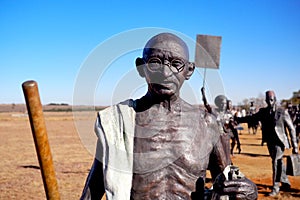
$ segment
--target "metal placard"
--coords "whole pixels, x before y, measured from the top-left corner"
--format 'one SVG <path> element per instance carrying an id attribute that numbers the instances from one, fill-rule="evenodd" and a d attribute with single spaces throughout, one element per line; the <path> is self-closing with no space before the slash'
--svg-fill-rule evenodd
<path id="1" fill-rule="evenodd" d="M 200 35 L 197 35 L 196 51 L 195 56 L 195 63 L 196 67 L 205 68 L 210 68 L 219 69 L 220 62 L 220 58 L 221 40 L 222 40 L 221 36 Z"/>

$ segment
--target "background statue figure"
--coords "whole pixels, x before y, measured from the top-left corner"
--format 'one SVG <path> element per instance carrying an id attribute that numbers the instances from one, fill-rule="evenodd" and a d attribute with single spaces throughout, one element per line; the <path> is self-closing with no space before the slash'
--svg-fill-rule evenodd
<path id="1" fill-rule="evenodd" d="M 231 132 L 232 132 L 231 137 L 231 155 L 235 154 L 234 153 L 234 149 L 236 144 L 237 144 L 237 148 L 239 155 L 241 152 L 241 143 L 240 143 L 238 131 L 239 125 L 234 119 L 235 113 L 233 113 L 233 109 L 232 102 L 231 100 L 227 100 L 227 113 L 229 113 L 229 120 L 228 127 Z"/>
<path id="2" fill-rule="evenodd" d="M 259 122 L 253 119 L 253 120 L 251 119 L 247 122 L 249 135 L 250 134 L 252 129 L 252 134 L 256 134 L 257 133 L 258 125 L 259 127 Z M 256 107 L 254 106 L 254 102 L 252 101 L 251 100 L 250 105 L 248 115 L 251 116 L 256 113 Z"/>
<path id="3" fill-rule="evenodd" d="M 299 143 L 300 135 L 300 104 L 298 104 L 295 114 L 294 118 L 292 119 L 293 121 L 293 123 L 295 127 L 296 131 L 297 143 Z"/>
<path id="4" fill-rule="evenodd" d="M 219 128 L 221 135 L 221 140 L 226 154 L 229 158 L 227 159 L 230 159 L 230 154 L 233 154 L 233 152 L 236 142 L 237 144 L 237 148 L 240 154 L 241 148 L 239 139 L 237 129 L 236 130 L 238 124 L 234 121 L 234 117 L 231 112 L 232 106 L 232 102 L 225 97 L 227 96 L 222 95 L 218 95 L 215 99 L 215 105 L 218 106 L 214 109 L 213 110 L 209 104 L 208 104 L 205 93 L 205 89 L 203 86 L 201 89 L 202 97 L 204 104 L 205 107 L 208 113 L 210 113 L 216 117 Z M 230 145 L 230 139 L 232 139 L 231 148 Z"/>
<path id="5" fill-rule="evenodd" d="M 272 196 L 276 196 L 279 192 L 280 188 L 280 181 L 281 183 L 281 190 L 290 190 L 290 183 L 286 174 L 286 168 L 283 162 L 282 158 L 284 154 L 284 148 L 290 148 L 290 144 L 287 137 L 285 130 L 288 129 L 293 149 L 293 153 L 298 154 L 298 145 L 296 140 L 296 136 L 295 129 L 293 125 L 292 121 L 286 109 L 281 108 L 276 105 L 276 97 L 274 91 L 266 91 L 266 99 L 267 107 L 261 109 L 256 113 L 252 115 L 241 118 L 235 118 L 240 123 L 247 122 L 250 120 L 260 121 L 262 130 L 262 144 L 266 141 L 270 156 L 272 160 L 273 180 L 273 187 L 272 192 L 268 195 Z"/>

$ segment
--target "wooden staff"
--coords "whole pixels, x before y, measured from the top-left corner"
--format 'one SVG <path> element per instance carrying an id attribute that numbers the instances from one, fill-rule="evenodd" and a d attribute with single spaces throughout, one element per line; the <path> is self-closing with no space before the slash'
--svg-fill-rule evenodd
<path id="1" fill-rule="evenodd" d="M 48 140 L 46 128 L 43 113 L 42 106 L 39 95 L 37 82 L 33 81 L 27 81 L 22 84 L 23 92 L 25 97 L 32 133 L 34 140 L 35 145 L 38 158 L 45 190 L 46 196 L 48 200 L 59 200 L 60 196 L 58 190 L 58 186 L 53 165 L 51 152 Z"/>

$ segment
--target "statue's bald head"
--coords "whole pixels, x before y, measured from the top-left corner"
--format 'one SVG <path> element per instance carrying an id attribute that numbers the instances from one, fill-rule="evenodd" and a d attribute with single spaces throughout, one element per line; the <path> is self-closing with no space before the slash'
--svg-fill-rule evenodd
<path id="1" fill-rule="evenodd" d="M 219 107 L 221 105 L 223 105 L 221 104 L 225 102 L 227 105 L 227 100 L 226 96 L 222 95 L 217 95 L 219 96 L 215 97 L 215 101 L 214 99 L 215 105 Z"/>
<path id="2" fill-rule="evenodd" d="M 144 59 L 148 60 L 147 59 L 153 49 L 158 50 L 164 51 L 171 52 L 174 54 L 187 60 L 189 59 L 189 55 L 188 48 L 186 44 L 182 39 L 175 35 L 171 33 L 161 33 L 157 35 L 156 35 L 149 40 L 146 44 L 144 48 L 143 55 Z"/>
<path id="3" fill-rule="evenodd" d="M 177 62 L 173 63 L 175 66 L 178 61 L 185 64 L 180 69 L 187 81 L 190 78 L 194 71 L 195 67 L 194 63 L 189 62 L 189 54 L 188 47 L 182 39 L 175 35 L 171 33 L 161 33 L 156 35 L 149 39 L 144 48 L 143 53 L 143 58 L 136 58 L 136 66 L 139 73 L 141 77 L 145 77 L 145 64 L 148 63 L 149 59 L 159 59 L 159 62 L 164 65 L 166 61 L 169 66 L 174 60 Z M 173 70 L 177 67 L 173 66 Z"/>
<path id="4" fill-rule="evenodd" d="M 273 90 L 270 90 L 266 91 L 266 97 L 273 96 L 275 97 L 276 96 L 274 91 Z"/>

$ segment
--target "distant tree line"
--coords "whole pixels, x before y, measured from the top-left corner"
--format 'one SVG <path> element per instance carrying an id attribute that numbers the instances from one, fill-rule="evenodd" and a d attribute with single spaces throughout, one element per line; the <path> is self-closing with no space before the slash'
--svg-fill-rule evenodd
<path id="1" fill-rule="evenodd" d="M 293 92 L 293 94 L 291 98 L 290 99 L 286 99 L 282 100 L 282 104 L 288 105 L 286 104 L 290 103 L 295 106 L 295 105 L 299 105 L 300 103 L 300 90 L 296 92 Z"/>
<path id="2" fill-rule="evenodd" d="M 261 92 L 258 96 L 258 97 L 245 98 L 242 102 L 243 103 L 239 103 L 238 106 L 239 108 L 244 109 L 248 112 L 250 107 L 250 103 L 253 102 L 255 107 L 258 108 L 264 107 L 266 105 L 265 101 L 265 97 Z"/>
<path id="3" fill-rule="evenodd" d="M 50 103 L 46 105 L 53 106 L 69 106 L 69 104 L 65 103 Z"/>

